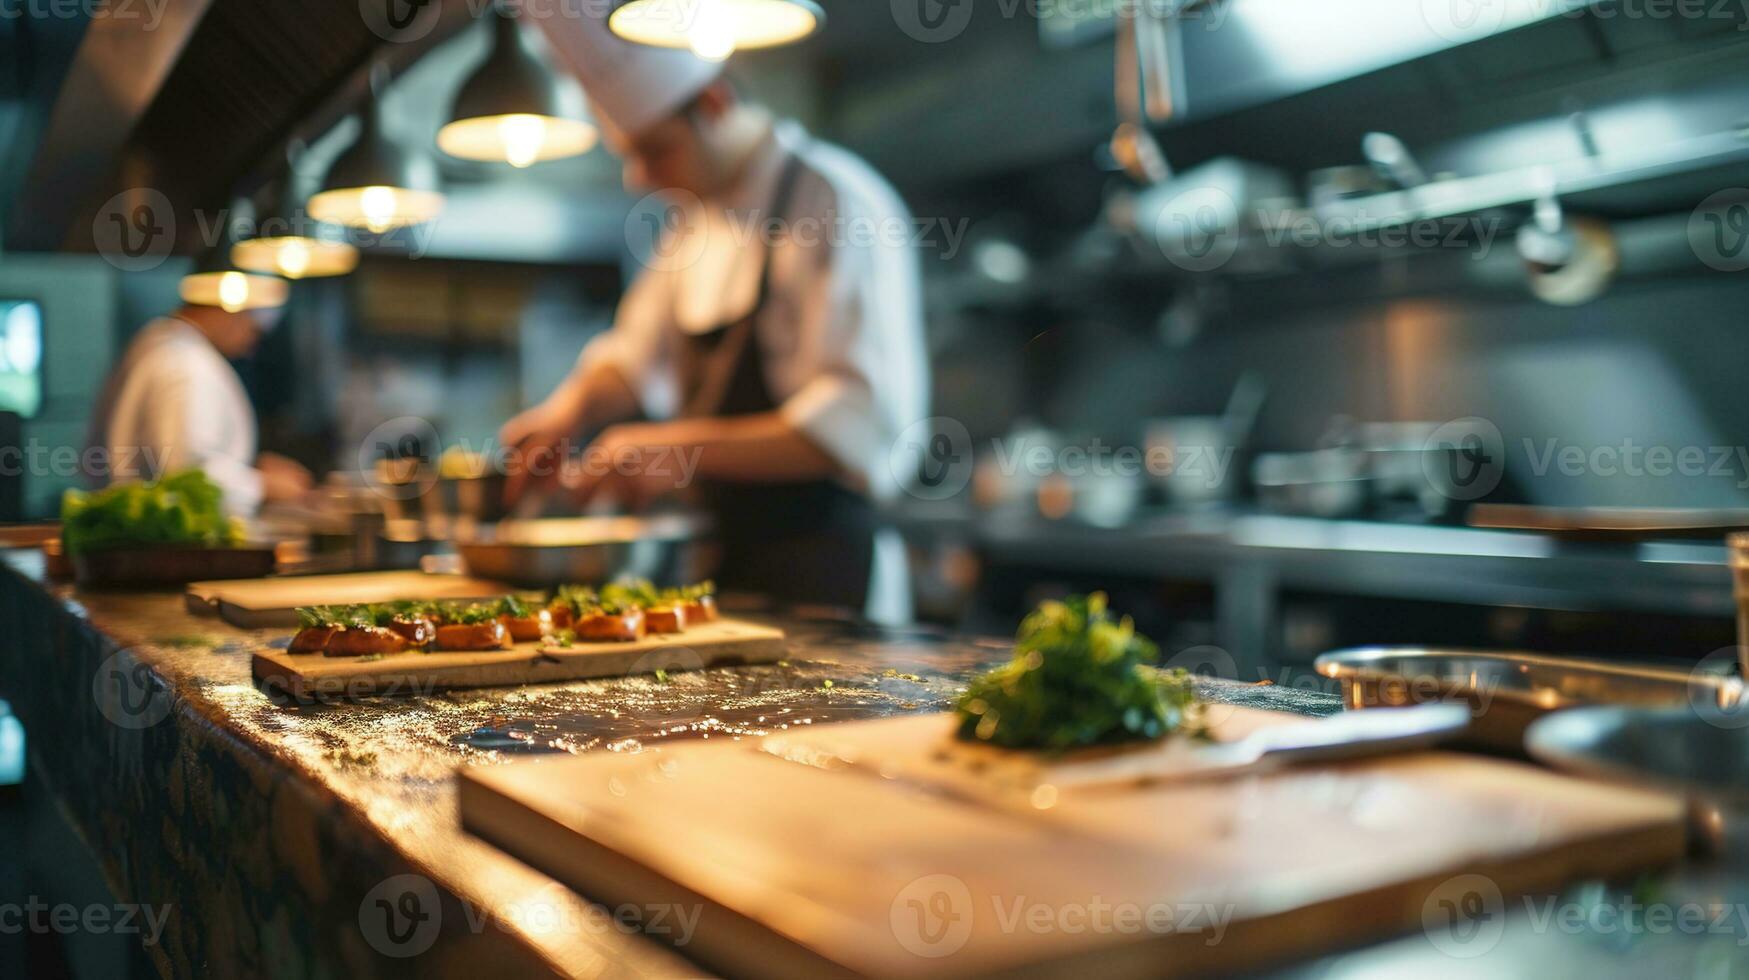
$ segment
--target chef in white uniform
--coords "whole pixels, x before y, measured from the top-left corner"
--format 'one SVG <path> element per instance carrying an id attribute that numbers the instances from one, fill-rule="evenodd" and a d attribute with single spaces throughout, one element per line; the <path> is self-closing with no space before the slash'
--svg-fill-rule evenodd
<path id="1" fill-rule="evenodd" d="M 91 445 L 105 447 L 110 473 L 93 475 L 99 483 L 152 479 L 189 468 L 200 467 L 223 490 L 225 510 L 233 516 L 252 516 L 266 501 L 294 501 L 308 493 L 313 483 L 310 473 L 294 460 L 257 450 L 257 418 L 239 377 L 229 360 L 247 356 L 256 348 L 274 310 L 228 312 L 221 307 L 187 304 L 172 314 L 151 321 L 136 334 L 106 382 L 94 412 Z"/>
<path id="2" fill-rule="evenodd" d="M 892 187 L 860 159 L 745 99 L 714 64 L 684 51 L 642 47 L 613 37 L 595 15 L 536 18 L 560 58 L 581 78 L 607 145 L 624 163 L 624 183 L 632 193 L 660 192 L 670 205 L 657 243 L 621 302 L 612 328 L 586 346 L 569 378 L 543 402 L 507 423 L 500 439 L 527 452 L 557 445 L 585 426 L 606 425 L 586 459 L 641 459 L 644 467 L 596 467 L 572 488 L 583 501 L 604 495 L 634 505 L 692 483 L 715 518 L 724 553 L 718 584 L 786 599 L 860 608 L 876 621 L 904 621 L 911 612 L 902 542 L 879 520 L 876 505 L 901 491 L 888 457 L 903 429 L 927 415 L 928 372 L 923 339 L 918 257 L 910 247 L 912 219 Z M 527 484 L 513 475 L 512 498 Z"/>

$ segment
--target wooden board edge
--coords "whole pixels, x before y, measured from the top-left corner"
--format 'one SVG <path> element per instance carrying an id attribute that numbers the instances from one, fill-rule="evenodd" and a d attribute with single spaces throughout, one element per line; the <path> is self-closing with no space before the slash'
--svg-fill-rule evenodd
<path id="1" fill-rule="evenodd" d="M 1687 854 L 1686 810 L 1677 803 L 1668 819 L 1576 837 L 1538 854 L 1468 859 L 1389 885 L 1343 895 L 1256 918 L 1232 922 L 1215 945 L 1197 933 L 1158 934 L 1077 951 L 1055 959 L 1001 965 L 979 964 L 979 974 L 1009 977 L 1110 976 L 1197 977 L 1267 969 L 1405 936 L 1425 928 L 1425 904 L 1455 879 L 1481 875 L 1499 888 L 1504 914 L 1511 917 L 1518 899 L 1558 893 L 1566 885 L 1590 879 L 1615 879 L 1676 864 Z M 855 975 L 850 967 L 675 882 L 648 865 L 586 837 L 494 784 L 493 769 L 477 773 L 465 768 L 457 773 L 462 827 L 597 902 L 682 901 L 703 908 L 693 942 L 681 952 L 729 977 Z M 950 961 L 920 959 L 904 976 L 955 977 L 963 974 Z M 1278 940 L 1282 936 L 1319 936 L 1321 945 L 1282 950 Z M 543 833 L 564 841 L 563 847 L 539 848 Z M 1380 911 L 1370 916 L 1356 915 L 1357 903 Z"/>
<path id="2" fill-rule="evenodd" d="M 256 650 L 250 658 L 253 679 L 302 700 L 318 696 L 326 699 L 430 693 L 434 691 L 568 682 L 652 674 L 656 672 L 746 666 L 775 662 L 787 654 L 787 635 L 780 629 L 745 623 L 759 635 L 723 640 L 697 651 L 680 642 L 660 647 L 628 650 L 621 654 L 597 653 L 542 659 L 543 649 L 531 645 L 506 652 L 501 661 L 420 669 L 415 666 L 396 669 L 390 674 L 310 675 L 301 670 L 297 658 L 312 655 L 293 655 L 282 649 Z M 516 672 L 515 678 L 480 680 L 479 673 Z M 663 659 L 663 654 L 679 655 L 690 651 L 694 658 Z M 644 658 L 650 659 L 641 669 L 632 670 Z M 541 675 L 532 679 L 526 676 L 531 671 Z"/>
<path id="3" fill-rule="evenodd" d="M 695 931 L 686 944 L 670 943 L 677 952 L 724 976 L 786 978 L 851 977 L 856 974 L 809 948 L 779 936 L 749 918 L 716 903 L 640 863 L 574 832 L 572 828 L 492 787 L 465 768 L 458 773 L 458 811 L 462 828 L 559 882 L 589 900 L 611 907 L 628 903 L 648 908 L 652 904 L 700 910 Z M 543 850 L 535 843 L 544 839 L 565 839 L 565 847 Z M 707 948 L 698 942 L 707 929 L 712 939 Z M 648 936 L 659 942 L 665 937 Z"/>

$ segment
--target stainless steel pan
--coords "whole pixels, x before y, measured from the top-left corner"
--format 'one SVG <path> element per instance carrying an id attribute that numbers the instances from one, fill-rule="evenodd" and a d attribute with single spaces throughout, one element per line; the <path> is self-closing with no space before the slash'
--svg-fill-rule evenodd
<path id="1" fill-rule="evenodd" d="M 531 587 L 544 587 L 570 583 L 599 584 L 627 575 L 674 582 L 689 571 L 686 567 L 692 544 L 708 529 L 702 518 L 676 514 L 650 518 L 598 517 L 512 521 L 471 529 L 455 543 L 471 575 Z"/>
<path id="2" fill-rule="evenodd" d="M 1744 682 L 1734 677 L 1660 667 L 1526 653 L 1379 647 L 1340 651 L 1321 655 L 1314 664 L 1321 675 L 1342 681 L 1344 700 L 1350 708 L 1393 707 L 1433 702 L 1469 703 L 1475 719 L 1466 740 L 1499 751 L 1522 755 L 1526 729 L 1541 718 L 1558 710 L 1596 705 L 1666 708 L 1708 704 L 1731 710 L 1744 700 Z"/>

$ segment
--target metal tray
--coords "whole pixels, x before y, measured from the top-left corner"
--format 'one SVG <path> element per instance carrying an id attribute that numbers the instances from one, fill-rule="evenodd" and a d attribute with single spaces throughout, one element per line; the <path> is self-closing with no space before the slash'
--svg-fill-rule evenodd
<path id="1" fill-rule="evenodd" d="M 1324 654 L 1314 662 L 1319 674 L 1342 682 L 1344 701 L 1349 708 L 1385 707 L 1434 702 L 1468 702 L 1475 718 L 1465 741 L 1482 748 L 1523 755 L 1526 729 L 1537 720 L 1556 710 L 1593 705 L 1668 708 L 1702 705 L 1733 707 L 1743 699 L 1744 682 L 1732 677 L 1653 666 L 1516 652 L 1377 647 L 1345 650 Z"/>

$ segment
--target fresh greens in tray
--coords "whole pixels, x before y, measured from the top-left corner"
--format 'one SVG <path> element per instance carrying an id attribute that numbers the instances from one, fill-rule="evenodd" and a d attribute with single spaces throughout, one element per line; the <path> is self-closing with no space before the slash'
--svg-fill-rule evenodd
<path id="1" fill-rule="evenodd" d="M 1158 650 L 1150 640 L 1137 634 L 1130 618 L 1113 619 L 1104 593 L 1045 602 L 1024 619 L 1017 636 L 1013 660 L 974 679 L 957 702 L 960 738 L 1009 748 L 1055 750 L 1160 738 L 1177 730 L 1201 731 L 1201 706 L 1186 671 L 1157 669 Z"/>
<path id="2" fill-rule="evenodd" d="M 94 493 L 68 489 L 62 501 L 63 543 L 68 554 L 80 554 L 119 548 L 161 545 L 224 547 L 235 546 L 242 540 L 239 526 L 223 513 L 221 489 L 201 470 L 193 469 L 174 474 L 154 483 L 122 483 Z"/>

